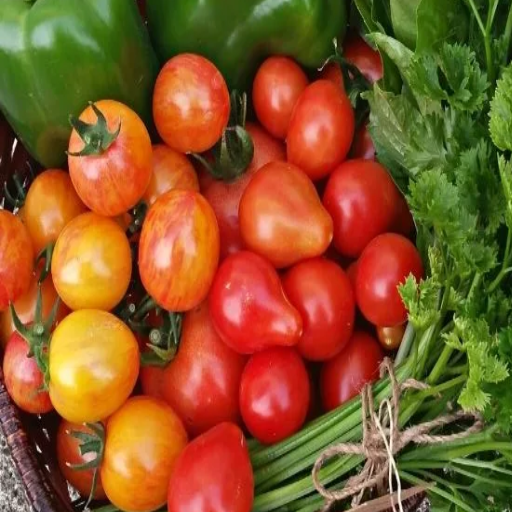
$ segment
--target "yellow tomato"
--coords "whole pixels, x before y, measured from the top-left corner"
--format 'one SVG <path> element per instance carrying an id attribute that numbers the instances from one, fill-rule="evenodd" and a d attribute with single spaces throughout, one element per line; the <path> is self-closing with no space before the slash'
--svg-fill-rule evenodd
<path id="1" fill-rule="evenodd" d="M 131 277 L 132 265 L 131 252 L 128 238 L 120 226 L 113 220 L 90 212 L 78 216 L 67 225 L 57 240 L 52 259 L 52 274 L 55 287 L 60 297 L 72 310 L 89 309 L 111 310 L 119 303 L 127 291 Z"/>
<path id="2" fill-rule="evenodd" d="M 93 422 L 105 419 L 118 409 L 129 397 L 137 381 L 139 370 L 139 351 L 135 336 L 123 322 L 110 313 L 98 310 L 82 310 L 71 313 L 55 329 L 49 349 L 50 397 L 55 409 L 64 419 L 76 423 Z"/>

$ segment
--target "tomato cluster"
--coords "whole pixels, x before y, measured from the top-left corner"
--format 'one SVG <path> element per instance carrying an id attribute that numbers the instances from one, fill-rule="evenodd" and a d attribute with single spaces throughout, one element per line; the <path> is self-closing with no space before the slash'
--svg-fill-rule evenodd
<path id="1" fill-rule="evenodd" d="M 398 348 L 407 316 L 397 288 L 411 272 L 418 280 L 423 274 L 421 258 L 411 240 L 413 225 L 406 203 L 385 168 L 377 162 L 365 125 L 358 127 L 338 64 L 331 64 L 316 77 L 309 77 L 292 59 L 275 55 L 262 64 L 253 83 L 252 98 L 256 119 L 242 127 L 253 142 L 252 162 L 241 176 L 224 180 L 207 172 L 221 138 L 224 144 L 235 132 L 228 88 L 216 66 L 201 56 L 182 53 L 166 63 L 156 81 L 153 100 L 154 121 L 161 141 L 153 145 L 146 127 L 133 111 L 117 101 L 102 100 L 88 106 L 73 125 L 68 154 L 68 170 L 46 169 L 31 184 L 21 216 L 0 210 L 0 338 L 5 349 L 3 364 L 6 386 L 14 401 L 26 412 L 42 414 L 54 410 L 63 418 L 57 436 L 57 456 L 64 475 L 82 494 L 104 499 L 129 512 L 150 512 L 167 503 L 169 512 L 191 510 L 191 505 L 217 503 L 219 510 L 250 512 L 253 496 L 253 477 L 244 431 L 264 444 L 276 443 L 301 429 L 319 392 L 324 412 L 356 396 L 365 384 L 376 379 L 384 351 Z M 383 72 L 375 52 L 358 39 L 347 46 L 347 57 L 372 82 Z"/>

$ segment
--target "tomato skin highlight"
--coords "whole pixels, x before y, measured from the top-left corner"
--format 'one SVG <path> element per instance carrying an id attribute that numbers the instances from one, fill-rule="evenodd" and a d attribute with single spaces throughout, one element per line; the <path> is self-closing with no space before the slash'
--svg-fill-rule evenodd
<path id="1" fill-rule="evenodd" d="M 166 368 L 163 376 L 162 391 L 163 397 L 181 418 L 190 436 L 195 437 L 205 432 L 216 425 L 225 421 L 240 423 L 238 396 L 241 377 L 246 358 L 229 348 L 220 338 L 213 326 L 210 316 L 208 302 L 204 303 L 184 315 L 179 351 Z"/>
<path id="2" fill-rule="evenodd" d="M 304 172 L 292 164 L 281 162 L 271 162 L 257 172 L 245 190 L 240 201 L 239 214 L 240 229 L 244 242 L 249 249 L 265 257 L 277 268 L 285 268 L 305 259 L 319 256 L 325 252 L 331 243 L 333 235 L 333 221 L 323 205 L 312 182 Z"/>
<path id="3" fill-rule="evenodd" d="M 240 387 L 240 408 L 244 422 L 251 434 L 262 443 L 271 444 L 281 441 L 298 431 L 302 426 L 308 413 L 310 402 L 310 386 L 309 375 L 305 365 L 298 353 L 292 348 L 274 347 L 252 355 L 244 370 Z"/>
<path id="4" fill-rule="evenodd" d="M 82 456 L 80 452 L 80 447 L 81 441 L 72 436 L 71 432 L 81 432 L 92 434 L 93 432 L 90 428 L 83 424 L 77 424 L 62 420 L 59 425 L 56 437 L 56 452 L 58 464 L 61 472 L 68 482 L 79 492 L 82 497 L 87 498 L 91 492 L 94 473 L 94 469 L 78 470 L 72 468 L 68 465 L 81 465 L 93 461 L 97 456 L 93 453 L 87 453 Z M 98 471 L 98 476 L 94 493 L 94 499 L 99 500 L 104 500 L 106 496 L 102 485 L 101 476 Z"/>
<path id="5" fill-rule="evenodd" d="M 355 116 L 349 99 L 338 87 L 328 80 L 319 80 L 309 85 L 304 91 L 297 102 L 290 121 L 287 138 L 287 157 L 289 162 L 304 170 L 312 180 L 316 181 L 329 175 L 348 155 L 353 139 L 355 127 Z"/>
<path id="6" fill-rule="evenodd" d="M 247 170 L 237 179 L 233 181 L 226 181 L 210 179 L 203 190 L 203 194 L 213 208 L 218 222 L 220 235 L 220 259 L 222 260 L 226 257 L 245 248 L 240 231 L 239 220 L 239 206 L 242 195 L 255 173 L 266 164 L 272 161 L 286 161 L 286 153 L 284 144 L 271 136 L 257 124 L 247 122 L 245 128 L 252 138 L 254 147 L 254 154 L 253 159 Z"/>
<path id="7" fill-rule="evenodd" d="M 242 251 L 226 258 L 217 271 L 210 293 L 210 314 L 214 326 L 223 341 L 236 352 L 243 354 L 250 354 L 274 346 L 292 346 L 296 345 L 302 333 L 302 320 L 300 314 L 290 303 L 284 294 L 278 274 L 269 262 L 262 257 L 248 251 Z"/>
<path id="8" fill-rule="evenodd" d="M 54 409 L 47 391 L 41 391 L 40 389 L 44 384 L 44 377 L 35 360 L 33 357 L 28 357 L 29 347 L 26 340 L 15 331 L 10 338 L 5 349 L 3 364 L 3 370 L 5 386 L 12 399 L 19 408 L 26 412 L 34 414 L 44 414 Z"/>
<path id="9" fill-rule="evenodd" d="M 367 320 L 375 325 L 392 327 L 404 323 L 407 319 L 407 311 L 399 295 L 398 286 L 403 283 L 411 273 L 419 281 L 424 275 L 423 264 L 419 253 L 415 246 L 406 238 L 400 235 L 392 233 L 387 233 L 377 237 L 366 247 L 358 261 L 356 279 L 356 299 L 358 307 Z"/>
<path id="10" fill-rule="evenodd" d="M 29 188 L 24 205 L 24 221 L 32 240 L 36 254 L 40 253 L 48 244 L 56 242 L 57 238 L 69 221 L 88 210 L 76 193 L 68 173 L 62 170 L 54 169 L 49 169 L 37 176 Z"/>
<path id="11" fill-rule="evenodd" d="M 377 327 L 376 329 L 377 337 L 383 348 L 389 351 L 397 350 L 400 346 L 406 329 L 406 324 L 404 324 L 391 327 Z"/>
<path id="12" fill-rule="evenodd" d="M 326 412 L 334 409 L 358 395 L 366 384 L 378 381 L 380 364 L 384 357 L 383 352 L 378 342 L 370 335 L 361 331 L 356 331 L 345 348 L 337 356 L 323 364 L 320 376 L 320 387 L 323 407 Z"/>
<path id="13" fill-rule="evenodd" d="M 121 122 L 120 134 L 106 151 L 100 155 L 84 156 L 76 156 L 68 155 L 69 174 L 79 197 L 88 208 L 100 215 L 112 217 L 122 214 L 135 206 L 142 197 L 150 181 L 152 169 L 152 148 L 149 134 L 143 122 L 133 110 L 119 102 L 112 100 L 102 100 L 95 103 L 96 107 L 101 111 L 106 118 L 109 132 L 115 132 Z M 73 130 L 70 138 L 68 152 L 73 153 L 83 150 L 84 144 L 77 132 Z M 90 105 L 80 114 L 80 120 L 89 123 L 96 123 L 97 117 Z"/>
<path id="14" fill-rule="evenodd" d="M 152 161 L 152 175 L 148 186 L 143 196 L 143 200 L 150 206 L 162 195 L 172 189 L 189 190 L 193 190 L 199 193 L 199 181 L 194 167 L 185 155 L 163 144 L 157 144 L 153 146 Z"/>
<path id="15" fill-rule="evenodd" d="M 292 58 L 281 56 L 273 56 L 266 59 L 259 68 L 254 79 L 252 96 L 254 108 L 258 119 L 268 132 L 275 137 L 282 140 L 286 138 L 293 109 L 299 97 L 309 83 L 307 76 L 298 64 Z"/>
<path id="16" fill-rule="evenodd" d="M 70 313 L 55 329 L 49 351 L 50 389 L 50 397 L 56 410 L 63 418 L 75 423 L 92 422 L 104 420 L 119 408 L 131 394 L 138 378 L 139 368 L 139 354 L 138 345 L 134 335 L 122 321 L 110 313 L 98 310 L 81 310 Z"/>
<path id="17" fill-rule="evenodd" d="M 222 423 L 192 441 L 183 451 L 175 467 L 170 480 L 168 494 L 168 512 L 250 512 L 253 506 L 254 494 L 254 479 L 248 450 L 244 436 L 239 427 L 230 423 Z"/>
<path id="18" fill-rule="evenodd" d="M 11 302 L 15 302 L 27 292 L 30 286 L 32 279 L 34 260 L 34 249 L 27 229 L 20 219 L 11 213 L 5 210 L 0 210 L 0 312 L 7 310 Z"/>
<path id="19" fill-rule="evenodd" d="M 158 133 L 167 145 L 176 150 L 183 153 L 193 152 L 200 153 L 211 149 L 220 138 L 229 121 L 230 107 L 229 92 L 226 83 L 219 70 L 208 60 L 198 55 L 187 53 L 183 53 L 172 58 L 163 66 L 156 80 L 153 98 L 153 116 Z"/>
<path id="20" fill-rule="evenodd" d="M 106 218 L 92 212 L 88 212 L 77 217 L 67 224 L 58 239 L 54 249 L 52 261 L 52 276 L 54 285 L 59 295 L 67 306 L 72 310 L 85 309 L 101 309 L 107 311 L 115 307 L 121 300 L 128 289 L 132 271 L 132 258 L 128 238 L 120 226 L 112 219 Z"/>
<path id="21" fill-rule="evenodd" d="M 105 491 L 109 500 L 116 506 L 126 512 L 151 512 L 158 509 L 166 503 L 169 479 L 176 466 L 178 458 L 187 444 L 187 435 L 183 424 L 171 407 L 164 402 L 155 398 L 138 396 L 131 398 L 115 413 L 108 419 L 104 458 L 101 468 L 101 475 Z"/>
<path id="22" fill-rule="evenodd" d="M 360 160 L 349 160 L 341 164 L 330 176 L 323 196 L 323 204 L 332 217 L 334 224 L 334 245 L 339 252 L 348 257 L 357 258 L 369 242 L 378 235 L 387 231 L 391 228 L 396 216 L 396 210 L 399 199 L 399 193 L 393 181 L 385 169 L 376 161 Z"/>
<path id="23" fill-rule="evenodd" d="M 190 310 L 198 305 L 206 298 L 218 266 L 220 245 L 218 224 L 211 207 L 203 196 L 193 191 L 171 190 L 159 198 L 149 210 L 142 228 L 139 246 L 139 269 L 141 280 L 146 290 L 160 306 L 169 311 L 181 312 Z"/>
<path id="24" fill-rule="evenodd" d="M 303 320 L 303 333 L 296 347 L 299 354 L 307 360 L 316 361 L 323 361 L 331 358 L 341 351 L 351 338 L 354 326 L 355 312 L 355 298 L 350 279 L 340 267 L 333 262 L 323 258 L 315 258 L 297 264 L 286 272 L 282 279 L 283 288 L 287 297 L 300 313 Z"/>

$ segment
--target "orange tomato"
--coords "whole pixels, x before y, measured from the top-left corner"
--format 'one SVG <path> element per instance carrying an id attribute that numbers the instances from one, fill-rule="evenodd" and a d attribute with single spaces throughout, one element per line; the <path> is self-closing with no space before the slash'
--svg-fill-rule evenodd
<path id="1" fill-rule="evenodd" d="M 177 312 L 187 311 L 200 304 L 206 297 L 214 277 L 219 259 L 219 231 L 214 212 L 204 197 L 195 191 L 171 190 L 159 198 L 149 210 L 142 228 L 139 246 L 139 269 L 141 280 L 146 290 L 157 303 L 166 310 Z"/>
<path id="2" fill-rule="evenodd" d="M 404 324 L 391 327 L 376 327 L 377 337 L 383 348 L 390 351 L 396 350 L 400 347 L 406 328 L 405 322 Z"/>
<path id="3" fill-rule="evenodd" d="M 143 122 L 134 111 L 119 102 L 111 100 L 102 100 L 94 104 L 106 119 L 108 130 L 112 135 L 120 127 L 119 133 L 113 142 L 99 154 L 84 156 L 74 156 L 73 153 L 78 153 L 84 149 L 84 143 L 75 129 L 71 133 L 68 150 L 69 154 L 68 159 L 69 172 L 74 186 L 80 198 L 90 209 L 99 214 L 110 217 L 119 215 L 135 206 L 142 197 L 150 181 L 152 150 L 150 136 Z M 88 106 L 80 116 L 80 120 L 89 124 L 96 124 L 98 120 L 97 115 L 92 106 Z"/>
<path id="4" fill-rule="evenodd" d="M 82 496 L 87 498 L 91 492 L 93 481 L 94 469 L 76 470 L 69 465 L 79 465 L 91 462 L 95 459 L 96 455 L 93 453 L 87 453 L 81 456 L 80 449 L 81 442 L 70 433 L 75 432 L 80 432 L 91 434 L 94 432 L 86 425 L 82 424 L 77 424 L 62 420 L 58 428 L 56 438 L 56 450 L 58 465 L 63 475 L 66 479 Z M 98 476 L 93 495 L 94 499 L 98 500 L 102 500 L 106 498 L 101 481 L 101 476 L 98 472 Z"/>
<path id="5" fill-rule="evenodd" d="M 115 506 L 127 512 L 148 512 L 156 510 L 165 504 L 166 500 L 170 477 L 179 456 L 187 444 L 187 434 L 181 421 L 168 404 L 154 398 L 140 396 L 129 399 L 108 421 L 104 456 L 101 471 L 102 482 L 108 498 Z"/>
<path id="6" fill-rule="evenodd" d="M 36 178 L 30 187 L 26 197 L 23 214 L 24 220 L 32 240 L 36 254 L 43 250 L 48 244 L 56 241 L 58 236 L 69 221 L 88 210 L 78 196 L 74 188 L 68 173 L 61 170 L 51 169 L 43 172 Z"/>
<path id="7" fill-rule="evenodd" d="M 104 311 L 88 309 L 72 312 L 55 328 L 49 350 L 50 398 L 59 415 L 74 423 L 94 422 L 106 419 L 125 402 L 132 392 L 137 380 L 139 371 L 139 352 L 137 340 L 134 335 L 124 323 L 112 314 Z"/>
<path id="8" fill-rule="evenodd" d="M 156 199 L 168 191 L 174 189 L 199 191 L 199 183 L 197 175 L 193 165 L 184 154 L 162 144 L 153 145 L 153 168 L 151 179 L 148 187 L 143 197 L 148 205 L 152 205 Z"/>
<path id="9" fill-rule="evenodd" d="M 69 223 L 58 238 L 52 258 L 52 275 L 56 290 L 65 303 L 72 309 L 95 309 L 110 310 L 119 303 L 127 291 L 131 277 L 132 263 L 130 246 L 126 235 L 120 226 L 113 220 L 90 212 L 81 215 Z"/>
<path id="10" fill-rule="evenodd" d="M 17 300 L 26 293 L 30 285 L 32 279 L 34 259 L 34 249 L 28 232 L 25 226 L 18 217 L 5 210 L 0 210 L 0 311 L 4 311 L 8 309 L 10 303 Z"/>

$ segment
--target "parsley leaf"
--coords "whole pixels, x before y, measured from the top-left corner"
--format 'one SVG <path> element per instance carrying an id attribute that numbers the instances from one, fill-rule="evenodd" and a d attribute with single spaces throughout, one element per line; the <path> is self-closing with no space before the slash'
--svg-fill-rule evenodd
<path id="1" fill-rule="evenodd" d="M 512 150 L 512 64 L 504 70 L 500 79 L 498 80 L 495 95 L 491 102 L 490 113 L 490 121 L 489 126 L 491 137 L 496 147 L 502 150 Z"/>

